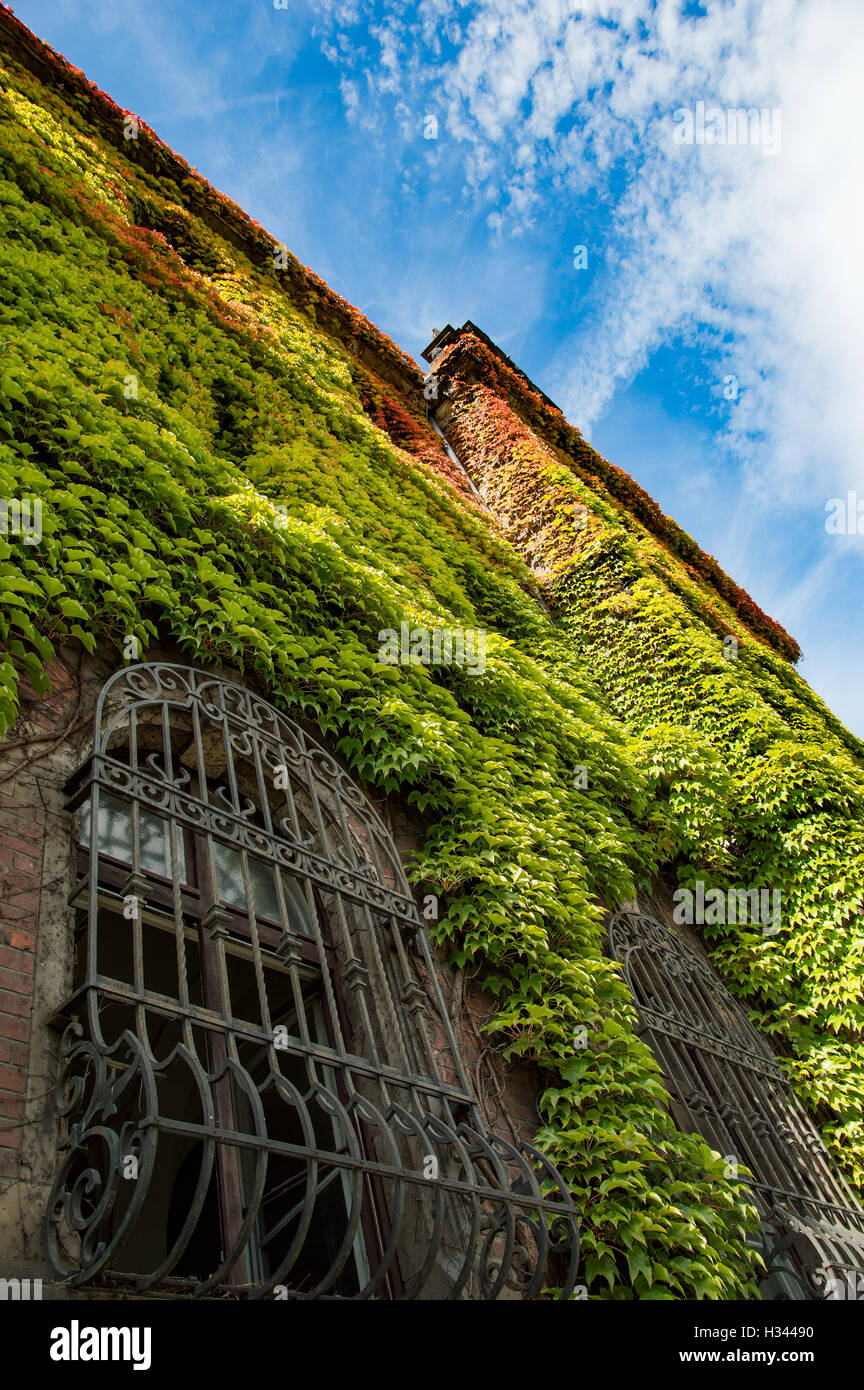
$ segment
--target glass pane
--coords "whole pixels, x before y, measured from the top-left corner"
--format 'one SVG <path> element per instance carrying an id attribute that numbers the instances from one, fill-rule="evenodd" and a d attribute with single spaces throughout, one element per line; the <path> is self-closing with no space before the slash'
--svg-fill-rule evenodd
<path id="1" fill-rule="evenodd" d="M 131 804 L 102 791 L 99 798 L 98 837 L 100 852 L 127 864 L 132 862 Z M 171 879 L 171 862 L 168 835 L 168 823 L 164 818 L 145 808 L 139 806 L 140 863 L 143 871 Z M 89 797 L 80 807 L 80 844 L 89 849 L 91 803 Z M 179 827 L 175 827 L 178 861 L 181 882 L 187 883 L 184 841 Z"/>
<path id="2" fill-rule="evenodd" d="M 300 885 L 294 880 L 282 875 L 287 922 L 283 923 L 280 912 L 274 866 L 247 855 L 247 863 L 257 917 L 270 920 L 309 936 L 308 909 Z M 220 901 L 229 906 L 248 911 L 242 871 L 241 852 L 212 840 L 213 860 Z"/>
<path id="3" fill-rule="evenodd" d="M 283 873 L 281 877 L 288 921 L 287 926 L 298 934 L 312 936 L 309 908 L 300 881 L 288 877 Z"/>

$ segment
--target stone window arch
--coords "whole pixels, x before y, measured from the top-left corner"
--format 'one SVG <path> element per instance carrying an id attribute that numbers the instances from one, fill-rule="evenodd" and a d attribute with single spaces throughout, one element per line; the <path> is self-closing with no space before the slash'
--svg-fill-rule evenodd
<path id="1" fill-rule="evenodd" d="M 69 781 L 69 805 L 78 817 L 74 988 L 62 1011 L 60 1160 L 45 1216 L 45 1242 L 57 1277 L 71 1284 L 178 1291 L 189 1295 L 291 1298 L 532 1298 L 553 1283 L 566 1298 L 576 1277 L 578 1238 L 574 1204 L 555 1168 L 531 1146 L 490 1134 L 459 1057 L 430 950 L 395 847 L 381 819 L 336 761 L 302 730 L 254 692 L 207 672 L 165 662 L 128 667 L 106 682 L 96 708 L 92 754 Z"/>

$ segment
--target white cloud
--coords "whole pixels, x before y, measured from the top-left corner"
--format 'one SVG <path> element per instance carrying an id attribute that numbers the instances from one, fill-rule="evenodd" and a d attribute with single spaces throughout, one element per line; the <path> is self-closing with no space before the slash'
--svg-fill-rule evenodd
<path id="1" fill-rule="evenodd" d="M 858 242 L 864 204 L 859 171 L 860 75 L 864 50 L 864 8 L 854 0 L 734 0 L 711 4 L 703 17 L 683 17 L 677 0 L 582 3 L 578 14 L 563 0 L 485 0 L 462 22 L 450 4 L 422 0 L 419 6 L 395 3 L 378 29 L 390 91 L 435 93 L 450 135 L 464 143 L 466 182 L 475 197 L 504 192 L 494 228 L 513 232 L 532 219 L 550 216 L 550 183 L 571 200 L 587 188 L 601 189 L 610 198 L 608 245 L 616 252 L 594 284 L 587 319 L 580 322 L 578 344 L 565 341 L 549 371 L 553 392 L 580 425 L 590 430 L 619 387 L 633 379 L 659 345 L 697 330 L 716 355 L 718 386 L 727 372 L 737 374 L 743 391 L 730 421 L 730 441 L 749 462 L 751 486 L 785 502 L 861 483 L 864 436 L 864 394 L 859 385 L 864 262 Z M 676 145 L 672 112 L 701 100 L 709 106 L 777 109 L 782 113 L 780 150 L 772 156 L 756 146 Z M 439 62 L 423 40 L 434 32 L 454 45 Z"/>

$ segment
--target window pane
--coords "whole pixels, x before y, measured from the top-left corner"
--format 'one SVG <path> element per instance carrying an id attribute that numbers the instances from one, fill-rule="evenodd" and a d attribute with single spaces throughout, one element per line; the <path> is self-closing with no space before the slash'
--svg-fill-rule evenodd
<path id="1" fill-rule="evenodd" d="M 243 879 L 241 852 L 211 841 L 216 879 L 220 901 L 227 905 L 244 910 L 248 910 Z M 282 923 L 276 884 L 274 867 L 249 855 L 247 861 L 257 917 Z M 302 934 L 309 935 L 308 910 L 300 884 L 282 874 L 287 921 L 283 924 Z"/>
<path id="2" fill-rule="evenodd" d="M 127 864 L 132 862 L 131 804 L 102 791 L 99 800 L 98 833 L 99 848 L 101 853 Z M 143 807 L 139 807 L 140 864 L 144 871 L 171 879 L 171 862 L 168 835 L 168 824 L 162 817 Z M 91 804 L 89 797 L 80 807 L 80 844 L 89 849 Z M 182 833 L 178 826 L 175 830 L 180 878 L 183 883 L 188 882 Z"/>

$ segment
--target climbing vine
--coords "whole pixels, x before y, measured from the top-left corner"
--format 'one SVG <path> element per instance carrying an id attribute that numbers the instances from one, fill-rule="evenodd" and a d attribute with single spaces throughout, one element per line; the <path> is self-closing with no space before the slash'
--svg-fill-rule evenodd
<path id="1" fill-rule="evenodd" d="M 755 604 L 751 597 L 723 572 L 714 557 L 706 554 L 681 527 L 663 513 L 650 496 L 624 471 L 604 458 L 586 442 L 577 428 L 569 423 L 557 407 L 547 404 L 524 377 L 495 356 L 484 343 L 471 333 L 465 333 L 446 349 L 436 364 L 436 372 L 467 373 L 495 386 L 492 395 L 501 408 L 515 407 L 507 412 L 514 428 L 519 431 L 525 421 L 565 458 L 570 469 L 604 495 L 621 503 L 629 515 L 662 540 L 664 547 L 682 561 L 684 569 L 695 579 L 706 581 L 753 631 L 793 662 L 801 656 L 797 641 Z"/>
<path id="2" fill-rule="evenodd" d="M 536 1062 L 547 1079 L 539 1139 L 570 1182 L 582 1214 L 585 1281 L 593 1298 L 731 1298 L 757 1294 L 748 1191 L 700 1139 L 674 1129 L 656 1062 L 634 1032 L 634 1009 L 617 969 L 602 953 L 604 913 L 677 867 L 682 877 L 775 874 L 790 897 L 792 931 L 774 942 L 722 939 L 712 944 L 728 980 L 760 1005 L 764 1028 L 781 1042 L 790 1072 L 852 1174 L 860 1177 L 862 1084 L 850 1040 L 860 1035 L 860 840 L 851 829 L 864 795 L 860 762 L 785 660 L 750 633 L 737 610 L 644 526 L 525 435 L 516 476 L 535 466 L 543 534 L 534 574 L 508 539 L 516 522 L 503 508 L 506 535 L 449 482 L 452 466 L 422 414 L 419 373 L 360 315 L 291 261 L 284 276 L 273 266 L 272 242 L 149 135 L 146 157 L 111 126 L 125 116 L 56 58 L 47 84 L 11 57 L 1 95 L 0 495 L 41 503 L 41 539 L 0 536 L 0 721 L 14 724 L 21 674 L 44 691 L 53 654 L 70 640 L 120 653 L 132 636 L 143 658 L 157 637 L 178 643 L 197 664 L 230 663 L 292 713 L 313 723 L 363 785 L 413 806 L 428 828 L 413 874 L 446 904 L 436 934 L 457 965 L 481 966 L 508 1056 Z M 380 663 L 377 633 L 403 623 L 481 628 L 487 635 L 486 669 Z M 497 417 L 467 408 L 456 429 L 467 454 Z M 561 540 L 576 504 L 590 513 L 586 534 L 569 550 Z M 733 670 L 719 652 L 722 632 L 737 633 L 742 657 Z M 588 1048 L 574 1048 L 574 1030 L 586 1028 Z M 554 610 L 536 600 L 539 577 Z"/>
<path id="3" fill-rule="evenodd" d="M 861 1048 L 864 1024 L 864 747 L 836 720 L 792 668 L 743 622 L 739 606 L 727 605 L 700 576 L 692 575 L 646 527 L 591 489 L 500 397 L 481 384 L 469 384 L 443 366 L 435 368 L 457 404 L 451 432 L 461 456 L 487 485 L 486 496 L 517 539 L 522 517 L 534 518 L 529 548 L 558 623 L 570 635 L 575 663 L 591 672 L 607 708 L 635 741 L 628 745 L 656 796 L 674 813 L 675 832 L 659 821 L 653 839 L 660 861 L 682 886 L 769 885 L 782 895 L 782 929 L 774 935 L 717 922 L 703 928 L 726 982 L 751 1005 L 754 1022 L 773 1042 L 787 1075 L 819 1121 L 836 1156 L 859 1188 L 864 1174 L 864 1071 Z"/>

